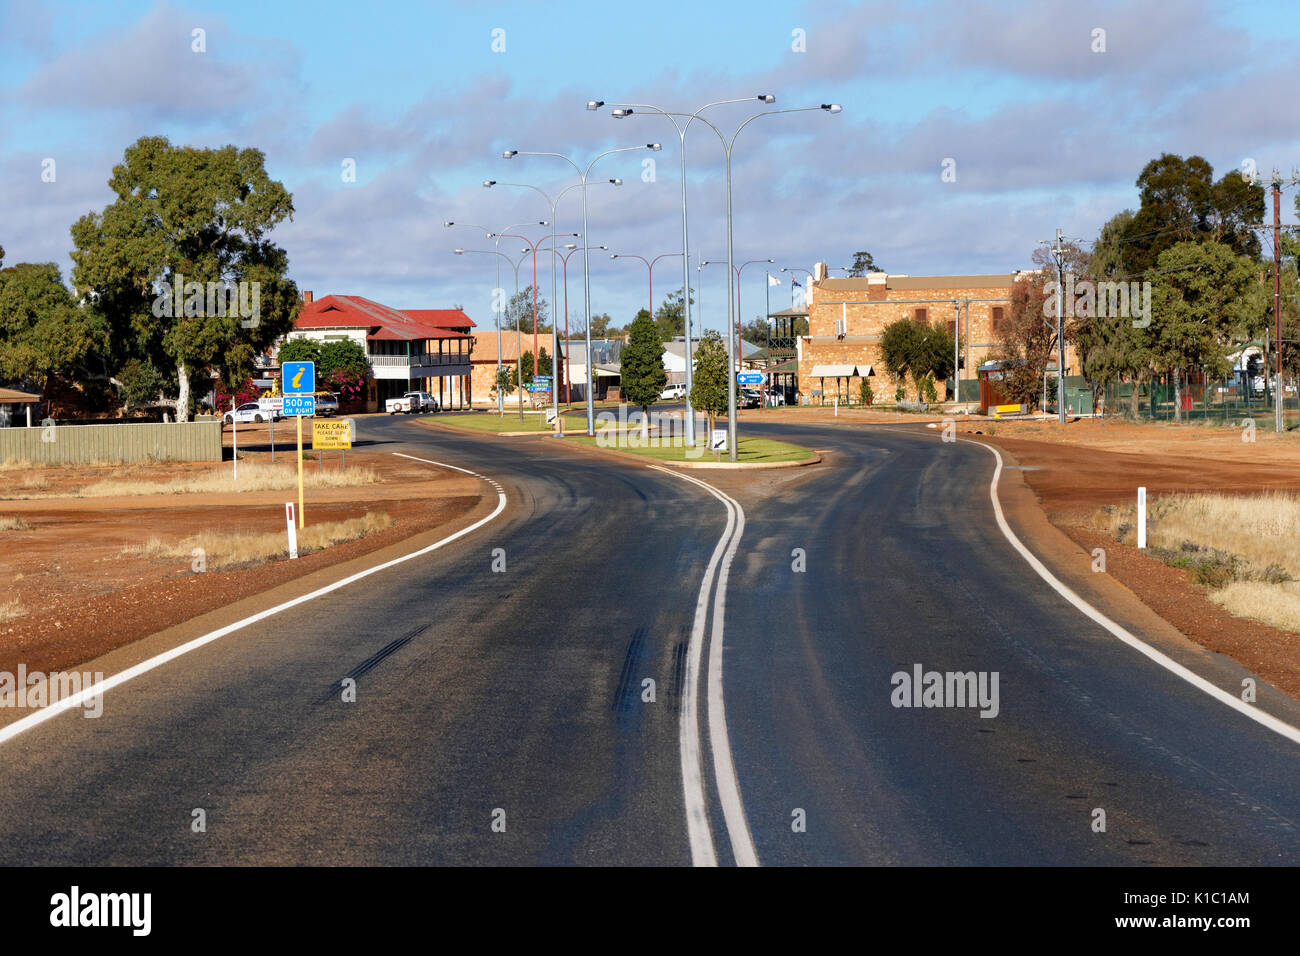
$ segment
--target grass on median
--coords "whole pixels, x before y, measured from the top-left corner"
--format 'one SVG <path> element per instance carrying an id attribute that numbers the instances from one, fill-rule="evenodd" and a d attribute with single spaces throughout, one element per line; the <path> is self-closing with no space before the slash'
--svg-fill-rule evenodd
<path id="1" fill-rule="evenodd" d="M 532 432 L 545 433 L 552 430 L 552 426 L 548 425 L 543 414 L 525 412 L 522 422 L 517 410 L 513 413 L 508 410 L 503 418 L 494 412 L 471 412 L 440 415 L 434 418 L 419 420 L 431 424 L 444 424 L 467 429 L 492 433 L 513 432 Z M 586 429 L 585 411 L 564 413 L 566 432 L 577 428 Z"/>
<path id="2" fill-rule="evenodd" d="M 266 533 L 244 534 L 224 534 L 205 532 L 169 545 L 154 537 L 142 546 L 129 546 L 121 552 L 126 555 L 150 558 L 180 558 L 190 562 L 196 549 L 201 549 L 205 561 L 211 569 L 221 569 L 259 564 L 269 559 L 287 557 L 287 534 L 283 531 Z M 299 555 L 301 555 L 336 544 L 357 539 L 391 527 L 394 523 L 389 514 L 368 512 L 363 517 L 311 525 L 297 531 Z"/>
<path id="3" fill-rule="evenodd" d="M 1148 504 L 1148 548 L 1152 555 L 1174 567 L 1186 568 L 1197 583 L 1209 588 L 1208 598 L 1235 616 L 1251 618 L 1278 627 L 1300 632 L 1300 552 L 1295 543 L 1300 537 L 1300 497 L 1282 491 L 1256 496 L 1213 494 L 1173 495 L 1156 498 Z M 1093 517 L 1093 526 L 1112 535 L 1122 543 L 1136 544 L 1136 506 L 1107 507 Z"/>
<path id="4" fill-rule="evenodd" d="M 674 436 L 657 439 L 652 435 L 647 442 L 642 442 L 636 431 L 627 434 L 589 437 L 585 435 L 570 435 L 564 440 L 640 455 L 665 461 L 727 461 L 726 453 L 715 454 L 698 445 L 691 449 L 685 448 L 683 436 Z M 742 436 L 738 440 L 738 461 L 742 463 L 773 463 L 805 460 L 814 456 L 813 450 L 794 444 L 768 439 Z"/>

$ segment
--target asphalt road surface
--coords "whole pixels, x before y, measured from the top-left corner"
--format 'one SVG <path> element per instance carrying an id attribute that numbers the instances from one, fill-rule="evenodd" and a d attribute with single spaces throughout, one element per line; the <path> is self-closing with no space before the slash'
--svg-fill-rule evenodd
<path id="1" fill-rule="evenodd" d="M 635 462 L 564 447 L 553 438 L 506 440 L 379 418 L 362 421 L 361 436 L 386 449 L 470 469 L 500 483 L 508 503 L 496 520 L 454 543 L 234 632 L 109 691 L 98 720 L 71 710 L 0 744 L 0 862 L 8 864 L 668 864 L 757 862 L 763 864 L 1295 864 L 1300 861 L 1300 746 L 1237 713 L 1115 640 L 1033 575 L 996 527 L 987 491 L 994 459 L 986 450 L 910 429 L 771 426 L 742 419 L 750 433 L 780 434 L 830 452 L 825 465 L 748 484 L 698 471 L 740 503 L 742 515 L 702 486 Z M 997 707 L 897 707 L 896 672 L 997 672 Z M 356 702 L 343 700 L 343 680 L 355 680 Z M 505 571 L 492 571 L 495 548 L 505 549 Z"/>

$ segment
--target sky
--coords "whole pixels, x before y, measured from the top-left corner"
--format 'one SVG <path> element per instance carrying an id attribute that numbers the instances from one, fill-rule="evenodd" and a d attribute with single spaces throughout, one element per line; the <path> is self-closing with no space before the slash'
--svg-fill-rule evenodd
<path id="1" fill-rule="evenodd" d="M 0 240 L 6 263 L 54 261 L 71 284 L 70 224 L 113 200 L 106 181 L 127 147 L 141 136 L 164 135 L 177 145 L 256 147 L 293 196 L 295 214 L 273 232 L 300 290 L 365 296 L 398 308 L 464 308 L 480 326 L 491 326 L 499 257 L 451 250 L 499 250 L 519 262 L 525 241 L 485 237 L 512 225 L 530 240 L 582 230 L 581 194 L 575 172 L 564 158 L 502 154 L 504 149 L 563 154 L 583 168 L 605 150 L 640 147 L 601 157 L 590 170 L 587 236 L 558 241 L 609 247 L 590 251 L 591 308 L 624 325 L 649 299 L 646 265 L 609 254 L 654 257 L 654 303 L 681 286 L 681 139 L 669 119 L 642 108 L 619 120 L 611 107 L 639 103 L 686 114 L 721 100 L 745 99 L 703 112 L 727 139 L 752 116 L 765 110 L 814 109 L 759 117 L 734 139 L 731 164 L 735 262 L 758 261 L 741 272 L 741 312 L 745 320 L 790 304 L 790 279 L 820 261 L 842 268 L 864 249 L 888 272 L 915 275 L 994 273 L 1029 267 L 1034 246 L 1056 232 L 1090 242 L 1108 217 L 1138 202 L 1134 182 L 1145 163 L 1165 152 L 1204 155 L 1219 176 L 1251 160 L 1263 172 L 1300 166 L 1300 27 L 1290 4 L 1261 0 L 1140 2 L 711 3 L 321 2 L 0 2 Z M 699 267 L 700 260 L 727 260 L 725 156 L 719 134 L 696 122 L 685 137 L 692 281 L 706 329 L 726 325 L 725 264 Z M 568 261 L 569 318 L 576 328 L 583 314 L 582 252 Z M 550 255 L 538 256 L 539 285 L 550 298 Z M 518 270 L 522 287 L 531 281 L 532 257 Z M 500 285 L 513 292 L 514 269 L 506 265 Z M 1283 221 L 1296 219 L 1288 196 Z M 842 103 L 838 115 L 815 107 Z"/>

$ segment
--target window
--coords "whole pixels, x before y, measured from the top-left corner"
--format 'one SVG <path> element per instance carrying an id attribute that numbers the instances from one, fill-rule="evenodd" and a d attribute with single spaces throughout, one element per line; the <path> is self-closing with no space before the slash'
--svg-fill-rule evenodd
<path id="1" fill-rule="evenodd" d="M 957 324 L 956 319 L 946 321 L 946 328 L 949 335 L 956 337 L 957 331 Z"/>
<path id="2" fill-rule="evenodd" d="M 991 310 L 991 323 L 992 331 L 995 335 L 1001 333 L 1004 322 L 1004 308 L 1000 306 L 994 306 Z"/>
<path id="3" fill-rule="evenodd" d="M 927 324 L 928 320 L 928 310 L 924 307 L 919 307 L 914 310 L 913 320 L 918 324 Z"/>

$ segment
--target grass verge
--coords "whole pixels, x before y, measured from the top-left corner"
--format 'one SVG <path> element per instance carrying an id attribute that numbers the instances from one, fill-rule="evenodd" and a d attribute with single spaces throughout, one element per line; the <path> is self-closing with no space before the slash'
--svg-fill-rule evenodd
<path id="1" fill-rule="evenodd" d="M 166 544 L 157 538 L 151 538 L 145 545 L 124 547 L 122 554 L 154 559 L 161 558 L 181 558 L 187 561 L 202 559 L 210 569 L 219 569 L 256 565 L 272 559 L 287 557 L 287 539 L 284 531 L 252 534 L 224 534 L 206 532 L 186 538 L 174 544 Z M 336 544 L 357 539 L 391 527 L 394 522 L 386 513 L 367 513 L 363 517 L 311 525 L 298 531 L 298 548 L 300 556 Z"/>
<path id="2" fill-rule="evenodd" d="M 149 481 L 105 480 L 93 483 L 71 493 L 69 497 L 94 497 L 233 492 L 243 492 L 292 488 L 297 486 L 297 467 L 246 462 L 240 465 L 238 482 L 233 479 L 231 466 L 227 464 L 212 472 L 165 481 Z M 339 470 L 319 471 L 314 468 L 303 468 L 304 485 L 311 488 L 346 487 L 373 484 L 378 480 L 372 469 L 354 466 L 345 472 Z"/>
<path id="3" fill-rule="evenodd" d="M 1300 547 L 1300 497 L 1275 491 L 1258 497 L 1215 494 L 1173 495 L 1155 499 L 1148 503 L 1148 552 L 1172 567 L 1185 568 L 1197 583 L 1209 589 L 1209 598 L 1236 616 L 1254 619 L 1278 627 L 1300 632 Z M 1093 516 L 1092 526 L 1111 535 L 1120 543 L 1136 545 L 1136 505 L 1108 506 Z"/>

